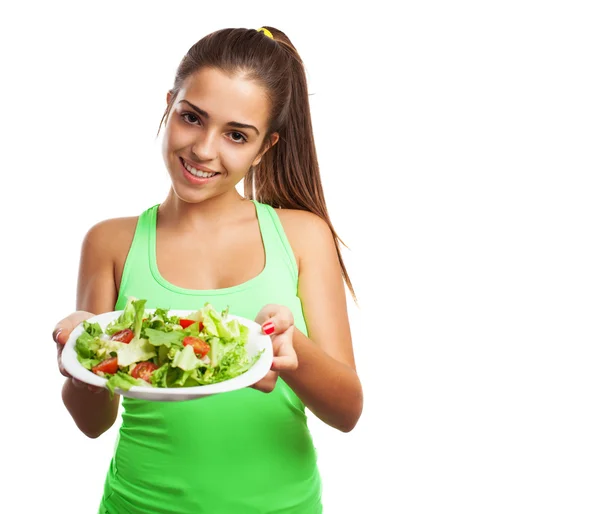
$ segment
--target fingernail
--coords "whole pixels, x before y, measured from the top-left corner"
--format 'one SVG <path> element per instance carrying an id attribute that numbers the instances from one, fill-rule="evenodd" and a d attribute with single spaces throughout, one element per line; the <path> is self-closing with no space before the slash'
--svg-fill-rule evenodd
<path id="1" fill-rule="evenodd" d="M 60 334 L 63 330 L 62 328 L 58 329 L 53 332 L 53 338 L 56 343 L 60 343 L 59 342 L 58 338 Z"/>
<path id="2" fill-rule="evenodd" d="M 263 330 L 265 334 L 269 335 L 273 333 L 275 329 L 274 325 L 271 321 L 263 325 Z"/>

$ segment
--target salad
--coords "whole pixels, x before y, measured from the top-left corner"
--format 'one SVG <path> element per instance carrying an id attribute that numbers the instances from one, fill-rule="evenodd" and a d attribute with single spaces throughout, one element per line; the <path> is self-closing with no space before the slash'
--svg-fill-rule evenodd
<path id="1" fill-rule="evenodd" d="M 249 329 L 236 319 L 228 319 L 228 309 L 220 313 L 207 303 L 199 310 L 183 318 L 169 313 L 168 309 L 145 310 L 145 299 L 129 298 L 121 315 L 107 325 L 104 331 L 98 323 L 83 322 L 84 331 L 78 338 L 75 345 L 78 361 L 87 369 L 107 379 L 107 387 L 112 398 L 116 387 L 125 391 L 134 386 L 148 386 L 165 388 L 198 386 L 220 382 L 233 378 L 247 371 L 260 357 L 261 352 L 250 359 L 246 349 Z"/>

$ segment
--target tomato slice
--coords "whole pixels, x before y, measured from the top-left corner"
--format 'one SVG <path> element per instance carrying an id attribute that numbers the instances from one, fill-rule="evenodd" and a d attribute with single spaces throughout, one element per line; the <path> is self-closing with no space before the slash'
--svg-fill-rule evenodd
<path id="1" fill-rule="evenodd" d="M 196 337 L 188 336 L 183 339 L 183 346 L 191 345 L 195 354 L 199 355 L 202 359 L 210 350 L 210 345 L 201 339 Z"/>
<path id="2" fill-rule="evenodd" d="M 196 322 L 194 320 L 184 319 L 180 319 L 179 324 L 184 329 Z"/>
<path id="3" fill-rule="evenodd" d="M 111 338 L 111 340 L 118 341 L 128 344 L 134 338 L 134 334 L 132 330 L 128 329 L 124 329 L 119 332 L 115 333 Z"/>
<path id="4" fill-rule="evenodd" d="M 92 372 L 96 373 L 100 372 L 112 374 L 116 373 L 118 369 L 118 364 L 117 357 L 113 357 L 103 361 L 96 366 L 92 368 Z"/>
<path id="5" fill-rule="evenodd" d="M 141 362 L 136 365 L 133 369 L 131 373 L 132 377 L 136 378 L 136 379 L 140 378 L 150 383 L 151 374 L 159 367 L 153 363 L 148 361 L 146 362 Z"/>
<path id="6" fill-rule="evenodd" d="M 188 319 L 180 319 L 179 325 L 184 329 L 187 328 L 193 324 L 197 322 L 196 321 Z M 202 331 L 203 327 L 204 327 L 202 322 L 198 322 L 199 326 L 199 331 Z"/>

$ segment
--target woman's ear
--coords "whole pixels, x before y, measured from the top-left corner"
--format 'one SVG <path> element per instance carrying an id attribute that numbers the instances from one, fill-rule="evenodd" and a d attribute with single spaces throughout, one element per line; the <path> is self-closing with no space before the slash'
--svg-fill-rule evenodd
<path id="1" fill-rule="evenodd" d="M 275 131 L 270 137 L 268 142 L 265 146 L 263 150 L 259 153 L 255 159 L 252 164 L 252 166 L 257 166 L 261 161 L 264 154 L 278 142 L 279 138 L 279 134 Z"/>
<path id="2" fill-rule="evenodd" d="M 272 135 L 271 133 L 269 146 L 268 148 L 272 147 L 278 142 L 279 138 L 279 134 L 276 132 L 275 131 Z"/>
<path id="3" fill-rule="evenodd" d="M 168 91 L 167 94 L 166 98 L 167 104 L 168 105 L 170 104 L 172 97 L 173 96 L 171 91 Z"/>

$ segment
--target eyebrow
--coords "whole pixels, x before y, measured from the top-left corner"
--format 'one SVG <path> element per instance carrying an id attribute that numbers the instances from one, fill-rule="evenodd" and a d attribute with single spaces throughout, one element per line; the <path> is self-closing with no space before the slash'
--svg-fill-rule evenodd
<path id="1" fill-rule="evenodd" d="M 231 121 L 226 124 L 229 126 L 242 129 L 251 129 L 255 131 L 257 135 L 261 135 L 259 131 L 254 125 L 240 123 L 240 122 Z M 195 111 L 200 115 L 207 119 L 211 119 L 208 113 L 186 100 L 182 100 L 178 103 L 185 103 L 191 107 Z"/>

